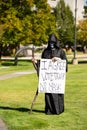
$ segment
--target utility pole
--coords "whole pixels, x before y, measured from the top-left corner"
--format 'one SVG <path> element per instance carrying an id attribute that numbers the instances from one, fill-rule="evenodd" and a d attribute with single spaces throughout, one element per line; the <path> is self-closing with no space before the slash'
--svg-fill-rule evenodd
<path id="1" fill-rule="evenodd" d="M 75 24 L 74 37 L 74 53 L 73 64 L 78 64 L 78 61 L 76 57 L 76 48 L 77 36 L 77 31 L 76 27 L 77 21 L 77 0 L 75 0 Z"/>

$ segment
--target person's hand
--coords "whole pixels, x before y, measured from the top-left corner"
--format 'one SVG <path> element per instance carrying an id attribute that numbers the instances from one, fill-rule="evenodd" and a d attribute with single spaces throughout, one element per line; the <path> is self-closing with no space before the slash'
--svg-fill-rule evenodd
<path id="1" fill-rule="evenodd" d="M 61 59 L 57 57 L 53 57 L 52 60 L 54 62 L 58 60 L 59 60 Z"/>
<path id="2" fill-rule="evenodd" d="M 31 59 L 33 63 L 37 63 L 37 61 L 33 56 L 32 59 Z"/>

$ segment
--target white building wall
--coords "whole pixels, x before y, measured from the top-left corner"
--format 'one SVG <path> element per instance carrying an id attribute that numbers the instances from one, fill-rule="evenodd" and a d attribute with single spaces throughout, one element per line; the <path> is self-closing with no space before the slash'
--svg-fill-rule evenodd
<path id="1" fill-rule="evenodd" d="M 84 4 L 84 0 L 77 0 L 77 21 L 83 19 L 83 13 L 84 9 L 83 11 Z M 72 11 L 74 16 L 75 16 L 75 4 L 76 0 L 64 0 L 66 5 L 67 3 L 70 7 L 71 11 Z M 48 0 L 48 4 L 53 8 L 54 8 L 59 0 Z"/>
<path id="2" fill-rule="evenodd" d="M 77 20 L 83 19 L 84 6 L 84 0 L 77 0 Z"/>
<path id="3" fill-rule="evenodd" d="M 52 8 L 56 8 L 54 7 L 58 4 L 56 3 L 60 0 L 48 0 L 47 4 L 48 3 Z"/>

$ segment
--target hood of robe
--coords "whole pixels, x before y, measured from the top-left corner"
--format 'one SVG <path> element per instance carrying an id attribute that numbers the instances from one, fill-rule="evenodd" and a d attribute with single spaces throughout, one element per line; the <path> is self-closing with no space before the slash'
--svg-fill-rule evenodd
<path id="1" fill-rule="evenodd" d="M 52 48 L 51 47 L 52 44 L 54 47 L 55 48 L 59 48 L 60 47 L 59 42 L 56 36 L 54 35 L 56 34 L 52 34 L 49 36 L 48 43 L 48 48 Z"/>

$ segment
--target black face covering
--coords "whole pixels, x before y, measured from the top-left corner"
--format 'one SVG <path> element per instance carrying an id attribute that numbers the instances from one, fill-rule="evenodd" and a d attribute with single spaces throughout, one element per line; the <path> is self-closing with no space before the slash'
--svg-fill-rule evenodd
<path id="1" fill-rule="evenodd" d="M 55 43 L 54 42 L 50 42 L 50 46 L 51 50 L 54 50 L 55 48 Z"/>

